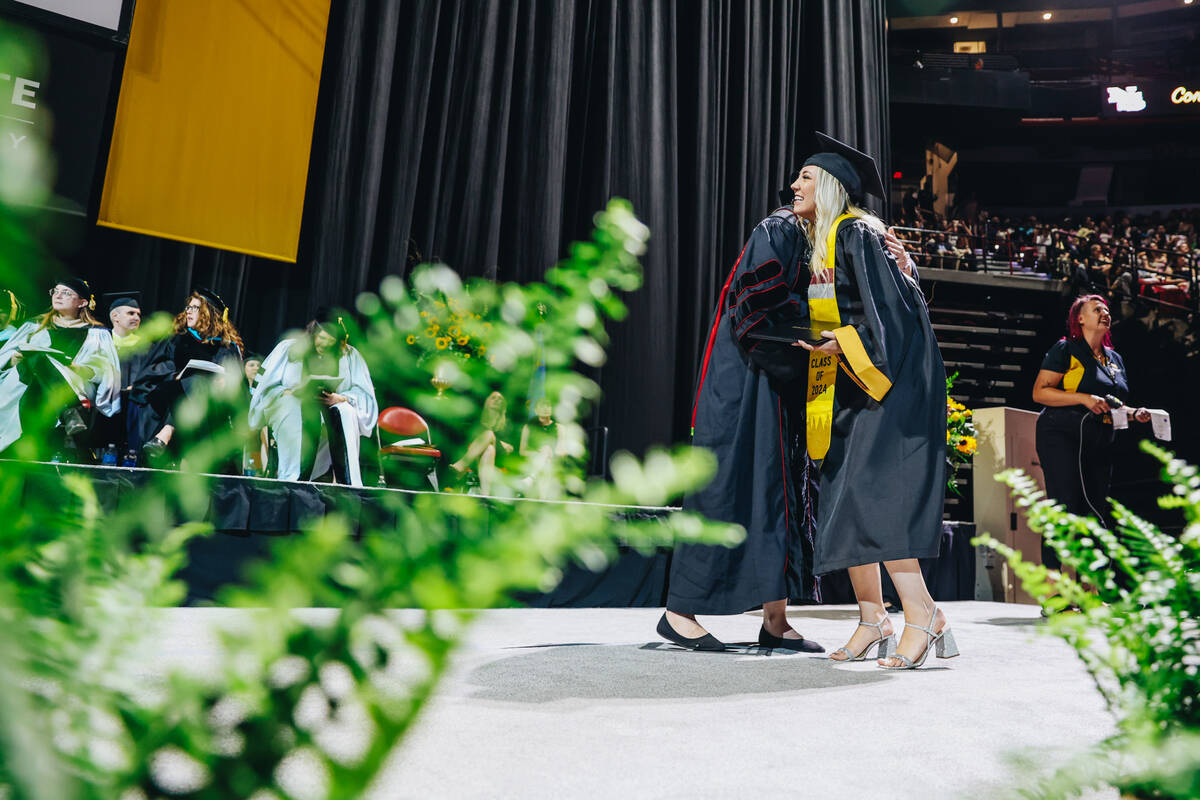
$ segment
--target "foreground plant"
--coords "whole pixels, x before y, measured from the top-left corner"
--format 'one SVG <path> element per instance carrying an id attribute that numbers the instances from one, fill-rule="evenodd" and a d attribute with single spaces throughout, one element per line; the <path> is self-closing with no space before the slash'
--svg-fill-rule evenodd
<path id="1" fill-rule="evenodd" d="M 184 470 L 154 474 L 116 507 L 83 472 L 61 479 L 40 466 L 9 463 L 0 475 L 0 695 L 0 798 L 360 798 L 435 690 L 476 609 L 508 604 L 516 592 L 551 589 L 572 560 L 598 570 L 625 544 L 647 551 L 682 540 L 735 544 L 744 532 L 679 511 L 649 518 L 624 516 L 619 505 L 659 506 L 705 482 L 715 469 L 711 454 L 688 448 L 652 451 L 643 462 L 623 453 L 612 459 L 613 482 L 585 480 L 582 458 L 564 458 L 547 465 L 516 453 L 497 477 L 492 499 L 449 493 L 345 492 L 345 505 L 292 537 L 284 537 L 222 603 L 243 608 L 236 626 L 219 631 L 220 657 L 203 669 L 155 675 L 144 666 L 159 645 L 155 637 L 184 593 L 175 576 L 192 537 L 209 534 L 210 470 L 242 451 L 246 402 L 232 386 L 189 397 L 177 414 Z M 596 217 L 596 234 L 537 285 L 464 284 L 445 266 L 423 267 L 408 282 L 395 277 L 358 301 L 359 322 L 346 318 L 354 342 L 371 365 L 381 395 L 421 411 L 448 451 L 468 445 L 485 398 L 499 391 L 513 410 L 545 395 L 557 420 L 582 447 L 582 420 L 599 389 L 574 367 L 604 360 L 604 320 L 625 313 L 617 293 L 641 285 L 637 258 L 649 233 L 621 200 Z M 455 310 L 463 350 L 441 359 L 437 338 L 424 337 L 429 297 Z M 314 616 L 294 609 L 327 608 Z"/>
<path id="2" fill-rule="evenodd" d="M 1050 613 L 1046 630 L 1066 640 L 1077 652 L 1118 721 L 1119 733 L 1065 766 L 1040 785 L 1021 792 L 1024 797 L 1074 797 L 1086 788 L 1111 785 L 1137 797 L 1200 797 L 1200 471 L 1149 441 L 1141 447 L 1163 463 L 1163 476 L 1172 492 L 1159 500 L 1161 507 L 1181 511 L 1186 525 L 1178 538 L 1168 535 L 1114 501 L 1115 531 L 1109 531 L 1096 519 L 1069 514 L 1044 496 L 1033 479 L 1016 470 L 996 476 L 1010 486 L 1027 515 L 1030 528 L 1043 536 L 1063 561 L 1063 571 L 1025 562 L 1020 553 L 985 535 L 973 541 L 991 547 L 1004 556 L 1026 590 Z"/>

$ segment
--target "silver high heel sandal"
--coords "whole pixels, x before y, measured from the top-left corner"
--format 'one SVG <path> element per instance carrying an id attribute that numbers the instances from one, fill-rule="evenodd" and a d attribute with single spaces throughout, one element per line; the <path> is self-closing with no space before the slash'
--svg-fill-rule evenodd
<path id="1" fill-rule="evenodd" d="M 905 627 L 913 627 L 922 631 L 929 637 L 929 641 L 918 659 L 914 661 L 908 657 L 897 652 L 892 656 L 904 663 L 897 666 L 879 664 L 880 668 L 897 670 L 906 669 L 914 669 L 923 665 L 931 649 L 934 650 L 937 658 L 946 659 L 956 657 L 960 654 L 948 623 L 940 632 L 933 632 L 932 627 L 936 620 L 937 610 L 935 605 L 928 628 L 905 621 Z"/>
<path id="2" fill-rule="evenodd" d="M 866 660 L 867 654 L 873 646 L 878 645 L 877 658 L 887 658 L 892 650 L 897 644 L 893 634 L 883 635 L 883 624 L 889 620 L 886 616 L 881 621 L 872 623 L 859 620 L 859 626 L 875 627 L 880 636 L 866 645 L 857 655 L 853 654 L 844 646 L 830 654 L 830 660 L 839 661 L 861 661 Z M 835 659 L 831 657 L 837 653 L 845 653 L 846 659 Z"/>

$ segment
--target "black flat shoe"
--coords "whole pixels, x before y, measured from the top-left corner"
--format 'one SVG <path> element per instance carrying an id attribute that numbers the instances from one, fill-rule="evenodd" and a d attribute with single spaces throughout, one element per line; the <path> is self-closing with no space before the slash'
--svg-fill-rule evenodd
<path id="1" fill-rule="evenodd" d="M 762 648 L 788 650 L 797 652 L 814 653 L 821 653 L 825 652 L 824 648 L 817 643 L 806 639 L 802 636 L 797 639 L 778 637 L 766 631 L 765 626 L 759 629 L 758 643 Z"/>
<path id="2" fill-rule="evenodd" d="M 168 461 L 167 446 L 163 441 L 155 436 L 141 446 L 141 462 L 143 466 L 159 468 L 164 467 Z"/>
<path id="3" fill-rule="evenodd" d="M 724 644 L 710 634 L 695 638 L 684 637 L 674 630 L 664 613 L 657 624 L 657 633 L 665 639 L 682 647 L 699 651 L 718 652 L 726 649 Z"/>

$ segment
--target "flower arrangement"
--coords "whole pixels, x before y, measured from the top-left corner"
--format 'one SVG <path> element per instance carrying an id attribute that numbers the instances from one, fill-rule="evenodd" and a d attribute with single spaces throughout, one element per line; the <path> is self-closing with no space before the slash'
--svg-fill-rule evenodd
<path id="1" fill-rule="evenodd" d="M 973 411 L 951 397 L 950 393 L 958 372 L 946 378 L 947 398 L 947 430 L 946 437 L 948 476 L 947 485 L 950 490 L 959 495 L 957 472 L 962 464 L 969 462 L 977 449 L 976 433 L 973 421 Z"/>
<path id="2" fill-rule="evenodd" d="M 418 330 L 407 335 L 406 343 L 423 351 L 425 355 L 453 355 L 467 360 L 485 357 L 487 349 L 484 343 L 493 325 L 484 319 L 481 314 L 472 313 L 453 297 L 420 295 L 416 298 L 421 322 Z"/>

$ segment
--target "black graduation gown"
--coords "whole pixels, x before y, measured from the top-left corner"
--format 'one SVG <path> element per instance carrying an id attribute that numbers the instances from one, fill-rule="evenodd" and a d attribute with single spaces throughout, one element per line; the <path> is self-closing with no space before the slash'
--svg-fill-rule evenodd
<path id="1" fill-rule="evenodd" d="M 814 573 L 822 574 L 846 567 L 912 557 L 937 557 L 939 548 L 945 488 L 946 391 L 945 369 L 919 287 L 904 277 L 887 255 L 882 238 L 861 222 L 847 221 L 840 227 L 836 242 L 835 288 L 842 325 L 838 337 L 844 351 L 856 336 L 870 363 L 891 384 L 874 399 L 862 387 L 880 383 L 867 377 L 863 362 L 843 353 L 835 385 L 834 417 L 829 450 L 822 463 L 815 540 Z"/>
<path id="2" fill-rule="evenodd" d="M 667 609 L 686 614 L 736 614 L 778 599 L 811 599 L 812 589 L 810 547 L 794 481 L 804 473 L 803 409 L 789 414 L 789 397 L 802 398 L 808 352 L 792 345 L 755 340 L 748 335 L 755 327 L 806 321 L 809 247 L 791 212 L 783 209 L 760 223 L 753 231 L 722 292 L 701 367 L 693 420 L 693 445 L 710 449 L 717 457 L 718 474 L 705 489 L 684 499 L 683 507 L 712 519 L 743 525 L 748 538 L 738 547 L 681 545 L 676 548 L 671 566 Z"/>
<path id="3" fill-rule="evenodd" d="M 133 401 L 142 404 L 147 411 L 140 423 L 143 432 L 152 436 L 165 424 L 173 424 L 174 407 L 193 384 L 212 379 L 211 373 L 191 372 L 180 381 L 173 378 L 193 359 L 209 361 L 222 364 L 230 360 L 241 362 L 240 350 L 235 346 L 216 341 L 200 341 L 187 330 L 161 342 L 153 348 L 139 380 L 135 382 L 131 394 Z M 244 378 L 234 376 L 245 384 Z"/>

